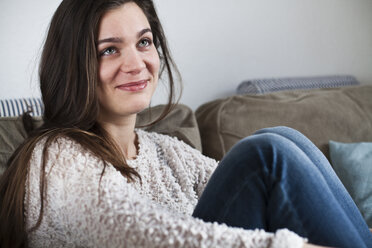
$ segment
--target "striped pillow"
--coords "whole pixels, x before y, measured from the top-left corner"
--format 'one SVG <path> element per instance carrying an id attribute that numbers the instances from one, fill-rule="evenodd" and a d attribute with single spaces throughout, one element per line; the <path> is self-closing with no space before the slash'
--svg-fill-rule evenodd
<path id="1" fill-rule="evenodd" d="M 237 94 L 249 94 L 256 95 L 263 94 L 280 91 L 291 90 L 309 89 L 332 88 L 337 88 L 347 86 L 354 86 L 360 84 L 354 76 L 346 75 L 336 75 L 334 76 L 328 76 L 306 77 L 280 78 L 275 78 L 259 79 L 249 80 L 245 81 L 240 84 L 237 89 Z"/>
<path id="2" fill-rule="evenodd" d="M 18 99 L 10 99 L 0 100 L 0 117 L 5 117 L 18 116 L 22 115 L 25 111 L 31 110 L 30 116 L 40 116 L 43 114 L 44 108 L 43 104 L 40 98 L 20 98 Z"/>

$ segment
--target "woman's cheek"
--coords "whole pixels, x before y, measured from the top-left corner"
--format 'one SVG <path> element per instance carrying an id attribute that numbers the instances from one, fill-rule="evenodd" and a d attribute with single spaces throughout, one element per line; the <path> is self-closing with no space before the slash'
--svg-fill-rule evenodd
<path id="1" fill-rule="evenodd" d="M 99 78 L 100 82 L 106 84 L 113 80 L 115 73 L 116 67 L 117 67 L 114 63 L 110 63 L 110 61 L 103 61 L 100 63 L 99 70 Z"/>
<path id="2" fill-rule="evenodd" d="M 151 64 L 151 69 L 152 73 L 157 75 L 159 71 L 160 67 L 160 60 L 159 55 L 155 47 L 152 48 L 151 56 L 149 56 L 150 66 Z"/>

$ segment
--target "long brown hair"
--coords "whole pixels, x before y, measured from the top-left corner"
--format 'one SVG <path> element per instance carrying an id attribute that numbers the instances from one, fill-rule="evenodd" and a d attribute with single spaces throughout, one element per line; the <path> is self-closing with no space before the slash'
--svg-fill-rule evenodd
<path id="1" fill-rule="evenodd" d="M 137 172 L 127 165 L 125 158 L 113 140 L 108 134 L 96 121 L 99 113 L 99 104 L 96 91 L 98 82 L 98 65 L 97 42 L 98 27 L 101 17 L 108 11 L 119 7 L 128 2 L 134 2 L 142 9 L 150 24 L 154 39 L 154 43 L 158 51 L 161 62 L 160 76 L 166 71 L 169 88 L 169 94 L 168 103 L 159 118 L 152 123 L 162 119 L 171 111 L 175 101 L 175 78 L 173 72 L 180 75 L 170 55 L 163 29 L 158 17 L 152 0 L 64 0 L 57 9 L 52 19 L 44 46 L 39 69 L 40 87 L 45 109 L 43 117 L 44 124 L 30 133 L 29 137 L 18 147 L 7 163 L 8 168 L 0 179 L 0 247 L 27 247 L 27 233 L 36 229 L 41 224 L 43 213 L 43 206 L 46 184 L 45 169 L 48 147 L 57 137 L 69 137 L 91 151 L 106 164 L 112 164 L 120 173 L 131 181 L 140 176 Z M 24 212 L 25 183 L 30 159 L 35 146 L 41 139 L 46 139 L 43 151 L 41 185 L 40 195 L 41 199 L 41 208 L 37 224 L 30 230 L 26 230 Z M 25 126 L 31 127 L 29 121 Z"/>

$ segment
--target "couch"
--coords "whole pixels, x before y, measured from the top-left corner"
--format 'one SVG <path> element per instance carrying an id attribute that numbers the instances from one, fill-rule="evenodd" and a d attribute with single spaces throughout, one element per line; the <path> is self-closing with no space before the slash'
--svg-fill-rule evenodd
<path id="1" fill-rule="evenodd" d="M 372 85 L 365 85 L 326 89 L 316 89 L 283 91 L 259 95 L 237 95 L 205 103 L 195 111 L 182 104 L 178 105 L 165 119 L 150 127 L 144 126 L 159 115 L 163 107 L 162 105 L 156 106 L 139 114 L 138 125 L 145 129 L 175 136 L 207 155 L 218 160 L 240 139 L 253 133 L 258 129 L 279 125 L 292 127 L 304 133 L 324 154 L 330 161 L 335 170 L 356 202 L 369 226 L 372 227 L 372 97 Z M 6 161 L 14 150 L 24 139 L 27 135 L 19 117 L 0 117 L 0 176 L 5 168 Z M 41 117 L 34 117 L 35 124 L 39 126 L 42 122 Z M 359 146 L 363 147 L 361 156 Z"/>

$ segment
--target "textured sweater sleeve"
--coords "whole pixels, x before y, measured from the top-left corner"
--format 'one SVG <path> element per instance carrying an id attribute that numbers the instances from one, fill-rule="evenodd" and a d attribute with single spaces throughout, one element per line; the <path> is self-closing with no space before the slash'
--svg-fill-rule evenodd
<path id="1" fill-rule="evenodd" d="M 281 230 L 274 234 L 265 232 L 261 230 L 244 230 L 214 223 L 206 223 L 192 217 L 171 212 L 140 195 L 112 166 L 108 165 L 102 178 L 103 163 L 91 154 L 72 141 L 65 139 L 61 139 L 50 146 L 46 169 L 47 173 L 47 183 L 43 218 L 41 224 L 37 230 L 29 234 L 30 247 L 58 247 L 62 246 L 75 247 L 253 247 L 302 247 L 303 239 L 293 233 L 286 230 Z M 39 145 L 35 150 L 31 161 L 26 188 L 25 204 L 26 208 L 26 226 L 31 227 L 36 223 L 39 212 L 40 204 L 39 184 L 42 149 Z"/>
<path id="2" fill-rule="evenodd" d="M 193 174 L 195 179 L 195 190 L 197 193 L 199 199 L 211 176 L 218 165 L 217 161 L 204 155 L 199 151 L 193 148 L 187 144 L 182 141 L 173 138 L 173 145 L 178 157 L 183 157 L 184 162 L 185 166 L 189 167 L 190 174 Z"/>

